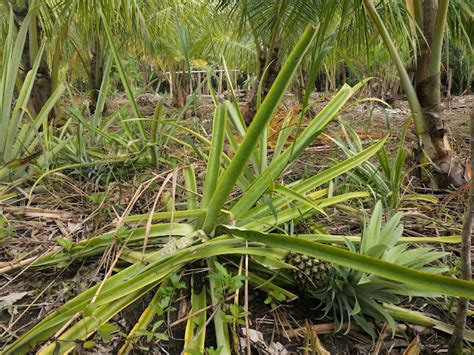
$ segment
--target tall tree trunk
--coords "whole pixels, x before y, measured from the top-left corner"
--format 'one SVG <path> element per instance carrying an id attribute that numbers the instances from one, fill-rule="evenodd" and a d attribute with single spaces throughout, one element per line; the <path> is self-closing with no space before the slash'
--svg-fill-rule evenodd
<path id="1" fill-rule="evenodd" d="M 145 60 L 141 59 L 138 60 L 138 65 L 140 73 L 142 74 L 143 82 L 143 86 L 148 86 L 149 82 L 150 83 L 152 76 L 152 69 L 151 65 L 146 62 Z"/>
<path id="2" fill-rule="evenodd" d="M 464 177 L 464 168 L 460 161 L 450 147 L 446 130 L 441 116 L 440 97 L 441 99 L 440 85 L 441 54 L 449 0 L 439 0 L 439 9 L 437 0 L 414 0 L 414 16 L 418 25 L 423 31 L 424 36 L 420 39 L 420 44 L 426 42 L 421 49 L 421 55 L 417 58 L 416 81 L 416 88 L 413 87 L 411 80 L 401 59 L 397 49 L 376 9 L 372 0 L 364 0 L 364 4 L 369 13 L 387 48 L 398 71 L 400 78 L 400 83 L 407 97 L 413 117 L 415 128 L 420 144 L 420 149 L 418 153 L 418 160 L 427 168 L 429 175 L 433 177 L 432 182 L 437 187 L 446 187 L 452 185 L 460 188 L 466 181 Z"/>
<path id="3" fill-rule="evenodd" d="M 52 91 L 52 83 L 49 68 L 46 60 L 46 56 L 43 53 L 29 99 L 29 109 L 34 117 L 38 114 L 51 95 Z M 22 80 L 24 80 L 27 74 L 32 68 L 38 52 L 38 45 L 42 35 L 42 29 L 37 18 L 35 18 L 31 23 L 22 53 Z M 18 29 L 21 24 L 28 13 L 29 9 L 29 1 L 25 1 L 25 7 L 22 8 L 14 6 L 13 9 L 16 23 Z M 52 110 L 49 115 L 49 119 L 53 119 L 54 115 Z"/>
<path id="4" fill-rule="evenodd" d="M 248 95 L 248 101 L 244 116 L 245 121 L 248 125 L 252 120 L 257 110 L 258 90 L 258 86 L 261 85 L 261 100 L 263 100 L 270 90 L 281 68 L 281 64 L 279 60 L 279 55 L 281 54 L 280 47 L 277 45 L 270 49 L 265 57 L 260 57 L 260 61 L 259 65 L 260 71 L 257 75 L 261 82 L 257 81 L 253 88 L 250 91 Z"/>
<path id="5" fill-rule="evenodd" d="M 438 5 L 438 0 L 422 0 L 423 23 L 418 25 L 422 28 L 425 39 L 420 38 L 421 47 L 417 62 L 415 77 L 416 85 L 415 89 L 429 136 L 431 140 L 432 152 L 427 152 L 434 165 L 434 183 L 442 187 L 453 185 L 457 187 L 461 186 L 466 182 L 464 178 L 464 168 L 449 144 L 448 137 L 441 111 L 441 83 L 440 79 L 441 65 L 441 52 L 443 41 L 443 36 L 449 0 L 440 0 Z"/>
<path id="6" fill-rule="evenodd" d="M 43 56 L 37 73 L 36 77 L 30 96 L 30 101 L 31 105 L 34 110 L 35 115 L 39 113 L 47 101 L 50 97 L 52 93 L 52 88 L 51 79 L 48 66 Z M 54 110 L 51 110 L 48 117 L 50 121 L 54 119 Z M 31 68 L 27 69 L 30 70 Z"/>
<path id="7" fill-rule="evenodd" d="M 170 86 L 172 86 L 170 90 L 172 94 L 172 102 L 175 107 L 180 108 L 184 107 L 185 103 L 186 103 L 187 93 L 188 88 L 186 84 L 187 83 L 186 78 L 186 74 L 185 67 L 182 65 L 181 72 L 175 71 L 176 69 L 172 66 L 170 70 L 171 80 Z"/>
<path id="8" fill-rule="evenodd" d="M 270 90 L 281 68 L 281 62 L 279 61 L 279 57 L 281 53 L 281 46 L 277 45 L 272 48 L 267 60 L 267 66 L 264 77 L 261 79 L 263 80 L 262 85 L 262 98 L 266 97 Z"/>
<path id="9" fill-rule="evenodd" d="M 287 6 L 288 0 L 276 0 L 273 4 L 273 10 L 275 14 L 275 21 L 272 23 L 271 27 L 269 40 L 260 41 L 258 34 L 257 24 L 250 19 L 249 22 L 251 32 L 255 42 L 258 59 L 257 72 L 257 79 L 260 80 L 249 93 L 247 100 L 247 105 L 244 116 L 244 120 L 248 124 L 251 122 L 257 110 L 257 100 L 260 99 L 263 101 L 273 84 L 281 68 L 281 64 L 278 57 L 281 55 L 280 27 L 283 14 Z M 261 87 L 260 97 L 258 97 L 258 88 L 259 84 Z M 260 44 L 264 42 L 266 46 Z"/>
<path id="10" fill-rule="evenodd" d="M 90 91 L 90 97 L 89 110 L 91 115 L 95 115 L 99 95 L 104 73 L 104 60 L 102 48 L 99 40 L 96 39 L 93 44 L 90 63 L 90 75 L 89 79 Z M 106 110 L 105 106 L 103 110 Z"/>

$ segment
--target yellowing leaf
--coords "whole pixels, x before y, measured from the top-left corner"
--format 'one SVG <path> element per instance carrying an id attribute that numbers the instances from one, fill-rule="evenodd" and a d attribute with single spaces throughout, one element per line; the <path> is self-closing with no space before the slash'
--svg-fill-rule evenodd
<path id="1" fill-rule="evenodd" d="M 421 352 L 421 345 L 419 336 L 417 335 L 405 350 L 403 353 L 403 355 L 419 355 Z"/>

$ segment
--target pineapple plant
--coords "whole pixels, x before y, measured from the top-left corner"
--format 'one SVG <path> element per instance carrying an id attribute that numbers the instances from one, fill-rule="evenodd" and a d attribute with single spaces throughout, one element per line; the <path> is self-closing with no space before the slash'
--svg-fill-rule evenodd
<path id="1" fill-rule="evenodd" d="M 285 259 L 286 263 L 292 265 L 291 273 L 297 287 L 305 296 L 319 301 L 319 308 L 323 309 L 324 315 L 332 318 L 341 327 L 343 322 L 355 322 L 363 329 L 374 337 L 376 336 L 373 326 L 366 318 L 367 316 L 388 323 L 394 332 L 396 323 L 391 315 L 384 309 L 382 303 L 399 304 L 402 296 L 437 296 L 436 294 L 420 290 L 416 287 L 384 279 L 380 277 L 345 267 L 331 264 L 306 255 L 290 252 Z M 371 219 L 365 225 L 359 246 L 347 240 L 345 241 L 348 249 L 354 252 L 412 268 L 416 270 L 434 274 L 438 274 L 448 270 L 445 266 L 432 265 L 433 262 L 446 255 L 446 253 L 434 251 L 427 247 L 421 247 L 409 250 L 405 244 L 398 244 L 403 232 L 403 226 L 400 222 L 402 214 L 397 212 L 382 227 L 382 205 L 380 201 L 375 206 Z"/>

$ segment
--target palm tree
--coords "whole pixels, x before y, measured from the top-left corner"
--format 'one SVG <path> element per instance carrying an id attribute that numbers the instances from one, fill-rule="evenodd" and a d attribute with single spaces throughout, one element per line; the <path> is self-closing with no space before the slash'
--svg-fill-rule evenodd
<path id="1" fill-rule="evenodd" d="M 64 1 L 64 10 L 71 15 L 71 40 L 73 44 L 74 51 L 81 57 L 81 61 L 87 74 L 91 99 L 89 106 L 91 114 L 95 113 L 100 87 L 104 73 L 105 62 L 108 56 L 107 42 L 101 16 L 105 17 L 114 34 L 114 39 L 119 43 L 118 47 L 130 47 L 129 43 L 140 43 L 147 36 L 145 19 L 142 12 L 149 11 L 150 2 L 136 1 L 104 1 L 77 0 L 73 1 Z"/>
<path id="2" fill-rule="evenodd" d="M 30 25 L 27 42 L 24 47 L 23 60 L 23 73 L 28 72 L 31 68 L 32 62 L 31 58 L 35 58 L 41 41 L 48 41 L 49 45 L 47 49 L 49 53 L 44 54 L 31 96 L 31 107 L 33 113 L 38 113 L 59 82 L 59 69 L 68 45 L 73 49 L 68 52 L 77 53 L 84 65 L 89 81 L 91 96 L 91 111 L 94 112 L 101 81 L 106 54 L 106 42 L 101 19 L 102 14 L 106 17 L 114 32 L 123 35 L 119 38 L 143 38 L 145 25 L 143 20 L 142 9 L 147 8 L 149 2 L 136 1 L 132 2 L 124 0 L 119 1 L 65 0 L 3 0 L 1 11 L 2 17 L 7 16 L 10 6 L 14 11 L 18 27 L 29 12 L 33 12 L 34 16 Z"/>
<path id="3" fill-rule="evenodd" d="M 242 27 L 253 36 L 258 59 L 257 74 L 264 96 L 273 76 L 273 72 L 278 70 L 278 64 L 284 52 L 281 38 L 291 42 L 292 34 L 299 33 L 303 27 L 309 23 L 319 27 L 323 39 L 335 37 L 332 44 L 356 50 L 353 55 L 359 58 L 367 49 L 359 50 L 363 46 L 369 46 L 369 39 L 368 23 L 373 22 L 382 35 L 383 41 L 398 71 L 402 88 L 407 96 L 412 111 L 419 143 L 418 159 L 422 166 L 432 167 L 424 170 L 432 177 L 431 181 L 440 187 L 449 185 L 460 186 L 464 183 L 464 168 L 449 145 L 447 132 L 440 114 L 440 79 L 443 39 L 446 33 L 446 22 L 453 26 L 448 33 L 452 38 L 466 31 L 463 27 L 462 15 L 472 18 L 472 10 L 468 11 L 471 7 L 463 0 L 452 1 L 446 0 L 435 0 L 380 1 L 375 4 L 372 0 L 355 1 L 301 0 L 247 1 L 219 0 L 217 9 L 232 7 L 231 13 L 237 14 L 242 20 Z M 415 65 L 416 69 L 415 81 L 416 89 L 413 85 L 394 41 L 405 48 L 405 53 L 409 53 L 410 45 L 416 55 Z M 329 19 L 341 21 L 336 27 L 324 23 Z M 470 49 L 469 36 L 464 36 L 464 40 Z M 387 12 L 382 23 L 379 12 Z M 252 91 L 253 103 L 256 95 Z M 367 13 L 361 11 L 365 6 Z"/>
<path id="4" fill-rule="evenodd" d="M 20 0 L 16 1 L 3 0 L 0 9 L 4 20 L 7 18 L 11 7 L 14 14 L 16 30 L 18 30 L 30 10 L 34 13 L 29 25 L 28 33 L 22 55 L 22 72 L 19 79 L 23 81 L 26 75 L 32 68 L 40 46 L 40 42 L 44 34 L 41 18 L 41 14 L 37 8 L 38 4 L 37 1 Z M 30 96 L 29 107 L 31 114 L 35 116 L 40 111 L 44 104 L 51 95 L 53 89 L 51 83 L 50 71 L 45 56 L 43 56 L 38 69 L 35 82 Z"/>
<path id="5" fill-rule="evenodd" d="M 252 41 L 255 48 L 256 58 L 256 65 L 254 73 L 257 79 L 256 83 L 250 91 L 247 98 L 248 106 L 245 111 L 247 122 L 255 114 L 257 107 L 257 100 L 265 98 L 277 75 L 281 68 L 281 64 L 289 49 L 293 46 L 307 24 L 311 24 L 321 30 L 318 34 L 318 39 L 315 43 L 312 50 L 313 55 L 311 60 L 313 64 L 317 57 L 317 49 L 321 50 L 322 43 L 335 29 L 331 24 L 337 23 L 337 16 L 321 16 L 326 14 L 338 15 L 338 7 L 336 2 L 322 0 L 302 1 L 277 0 L 271 1 L 260 0 L 256 1 L 249 1 L 219 0 L 217 6 L 218 11 L 227 10 L 230 17 L 237 18 L 239 24 L 238 31 L 243 35 L 248 34 Z M 257 90 L 260 85 L 259 97 L 257 97 Z"/>
<path id="6" fill-rule="evenodd" d="M 419 0 L 407 1 L 407 9 L 415 26 L 420 46 L 416 60 L 415 87 L 412 83 L 390 35 L 371 0 L 364 0 L 364 5 L 390 53 L 399 73 L 401 84 L 406 95 L 413 115 L 416 133 L 419 138 L 418 162 L 429 167 L 427 171 L 432 177 L 431 181 L 437 186 L 445 187 L 451 185 L 458 187 L 465 183 L 464 168 L 449 144 L 449 138 L 441 114 L 441 84 L 440 79 L 442 51 L 448 16 L 449 0 Z M 460 1 L 454 4 L 459 5 Z"/>

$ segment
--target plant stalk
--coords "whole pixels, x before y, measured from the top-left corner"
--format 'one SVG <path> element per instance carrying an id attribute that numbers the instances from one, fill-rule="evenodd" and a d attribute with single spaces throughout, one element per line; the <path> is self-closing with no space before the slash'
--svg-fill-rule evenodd
<path id="1" fill-rule="evenodd" d="M 377 11 L 372 0 L 364 0 L 364 5 L 368 12 L 382 39 L 392 58 L 400 77 L 400 83 L 406 95 L 413 117 L 416 134 L 419 136 L 427 133 L 427 127 L 423 117 L 422 109 L 415 90 L 410 78 L 394 43 L 392 40 Z"/>
<path id="2" fill-rule="evenodd" d="M 436 16 L 433 36 L 431 46 L 430 74 L 431 76 L 439 74 L 441 65 L 441 59 L 442 53 L 443 41 L 448 10 L 449 0 L 439 0 Z"/>
<path id="3" fill-rule="evenodd" d="M 461 278 L 470 281 L 472 278 L 472 273 L 471 254 L 473 218 L 474 206 L 474 179 L 471 178 L 470 187 L 469 199 L 464 221 L 462 233 L 461 262 Z M 455 323 L 455 328 L 449 346 L 449 354 L 462 354 L 463 350 L 463 346 L 464 332 L 466 325 L 467 312 L 469 304 L 469 300 L 466 298 L 461 298 L 458 300 Z M 472 168 L 474 161 L 474 109 L 471 113 L 471 122 L 470 155 L 471 153 L 470 162 Z"/>

